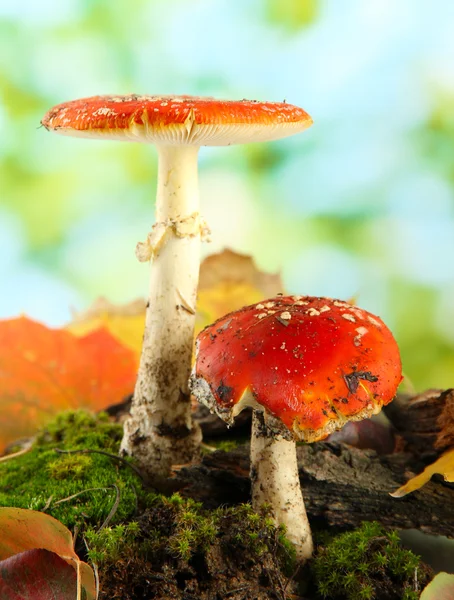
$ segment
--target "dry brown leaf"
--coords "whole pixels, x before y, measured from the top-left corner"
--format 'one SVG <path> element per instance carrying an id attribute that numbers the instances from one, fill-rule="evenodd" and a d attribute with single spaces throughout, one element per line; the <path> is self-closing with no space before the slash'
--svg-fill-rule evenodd
<path id="1" fill-rule="evenodd" d="M 257 267 L 252 257 L 243 254 L 237 253 L 229 249 L 226 249 L 221 252 L 206 257 L 201 264 L 199 284 L 199 291 L 205 289 L 214 288 L 220 284 L 229 282 L 248 284 L 255 289 L 261 292 L 261 298 L 272 297 L 283 291 L 283 285 L 280 274 L 272 274 L 261 272 Z"/>

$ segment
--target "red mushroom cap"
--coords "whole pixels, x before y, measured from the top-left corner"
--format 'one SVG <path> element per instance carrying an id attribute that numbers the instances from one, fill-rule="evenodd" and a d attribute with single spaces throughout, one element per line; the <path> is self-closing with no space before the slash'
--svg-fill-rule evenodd
<path id="1" fill-rule="evenodd" d="M 392 400 L 402 379 L 402 370 L 398 346 L 391 333 L 381 319 L 364 310 L 342 301 L 316 297 L 289 296 L 273 298 L 241 309 L 223 317 L 203 330 L 197 337 L 197 356 L 192 379 L 192 389 L 196 396 L 229 423 L 247 405 L 263 410 L 284 425 L 284 431 L 297 439 L 303 439 L 310 442 L 322 439 L 351 420 L 369 418 Z"/>
<path id="2" fill-rule="evenodd" d="M 59 104 L 50 110 L 41 121 L 43 126 L 64 135 L 167 144 L 210 145 L 225 145 L 277 139 L 302 131 L 312 124 L 312 118 L 302 109 L 287 103 L 251 101 L 247 100 L 233 101 L 191 96 L 162 96 L 128 95 L 124 96 L 96 96 Z"/>

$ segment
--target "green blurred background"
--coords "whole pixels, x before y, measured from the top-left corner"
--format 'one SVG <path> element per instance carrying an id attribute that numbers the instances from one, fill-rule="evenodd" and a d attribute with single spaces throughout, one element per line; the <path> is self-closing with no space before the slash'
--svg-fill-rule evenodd
<path id="1" fill-rule="evenodd" d="M 135 261 L 135 242 L 145 239 L 152 223 L 157 160 L 153 147 L 57 137 L 37 126 L 45 111 L 58 102 L 102 93 L 188 94 L 284 101 L 302 106 L 314 117 L 314 127 L 299 136 L 268 144 L 200 150 L 202 210 L 213 231 L 213 243 L 204 247 L 205 255 L 227 247 L 253 256 L 261 269 L 282 272 L 288 292 L 356 298 L 358 304 L 380 315 L 391 326 L 401 346 L 407 380 L 416 388 L 454 386 L 454 1 L 434 0 L 429 4 L 410 0 L 61 0 L 0 0 L 0 290 L 0 319 L 24 313 L 55 326 L 68 321 L 71 307 L 82 310 L 101 294 L 118 303 L 146 295 L 148 280 L 147 266 Z"/>

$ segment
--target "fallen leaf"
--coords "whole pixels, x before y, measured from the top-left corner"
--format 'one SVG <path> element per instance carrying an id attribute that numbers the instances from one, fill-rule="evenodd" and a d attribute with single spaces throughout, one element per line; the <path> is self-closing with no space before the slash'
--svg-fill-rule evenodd
<path id="1" fill-rule="evenodd" d="M 230 249 L 226 249 L 221 252 L 207 256 L 202 262 L 200 270 L 199 283 L 198 291 L 215 287 L 220 283 L 227 282 L 246 283 L 261 292 L 262 298 L 266 298 L 274 296 L 281 292 L 284 292 L 281 278 L 279 274 L 272 274 L 261 272 L 256 266 L 254 260 L 250 256 L 234 252 Z M 217 316 L 223 316 L 223 313 Z"/>
<path id="2" fill-rule="evenodd" d="M 16 587 L 12 587 L 12 578 L 7 576 L 7 569 L 12 569 L 16 563 L 6 563 L 7 559 L 17 556 L 20 561 L 20 555 L 34 549 L 41 549 L 56 554 L 74 569 L 77 579 L 85 592 L 87 600 L 94 600 L 96 596 L 96 587 L 93 571 L 89 565 L 81 561 L 74 550 L 71 532 L 61 523 L 52 517 L 41 512 L 17 508 L 0 508 L 0 568 L 0 580 L 7 586 L 17 593 L 17 581 Z M 36 555 L 22 557 L 27 563 L 34 559 L 39 560 Z M 13 594 L 12 599 L 17 600 Z M 0 598 L 5 598 L 0 593 Z M 66 600 L 63 595 L 62 600 Z M 22 598 L 19 594 L 18 599 Z"/>
<path id="3" fill-rule="evenodd" d="M 58 412 L 68 409 L 83 408 L 99 410 L 119 401 L 133 390 L 137 368 L 137 357 L 130 349 L 123 347 L 106 329 L 98 329 L 80 338 L 65 330 L 51 329 L 25 317 L 0 321 L 0 396 L 2 407 L 0 414 L 0 449 L 10 442 L 31 435 Z"/>
<path id="4" fill-rule="evenodd" d="M 437 574 L 434 578 L 426 587 L 422 592 L 420 596 L 420 600 L 453 600 L 454 596 L 454 574 L 449 574 L 445 572 L 442 572 Z"/>
<path id="5" fill-rule="evenodd" d="M 246 305 L 256 303 L 264 298 L 264 294 L 247 282 L 224 281 L 218 283 L 212 287 L 199 290 L 196 318 L 196 334 L 209 324 L 213 323 L 216 319 L 228 313 L 238 309 Z"/>
<path id="6" fill-rule="evenodd" d="M 271 297 L 283 291 L 283 285 L 279 274 L 264 273 L 258 270 L 252 258 L 229 250 L 211 255 L 204 259 L 201 265 L 198 292 L 196 324 L 196 334 L 205 326 L 227 313 L 246 305 L 258 302 L 264 298 Z M 76 335 L 85 335 L 96 328 L 104 327 L 119 341 L 140 356 L 145 322 L 146 301 L 141 299 L 122 305 L 114 305 L 104 298 L 100 298 L 84 312 L 74 314 L 73 321 L 67 325 L 67 329 Z"/>
<path id="7" fill-rule="evenodd" d="M 390 495 L 396 498 L 402 497 L 420 488 L 428 482 L 434 474 L 439 474 L 443 475 L 444 479 L 449 482 L 454 482 L 454 448 L 453 448 L 441 456 L 433 463 L 425 468 L 423 472 L 410 479 L 402 486 Z"/>
<path id="8" fill-rule="evenodd" d="M 67 329 L 78 336 L 83 336 L 101 327 L 107 329 L 114 337 L 136 353 L 140 355 L 141 348 L 145 323 L 145 318 L 146 304 L 145 300 L 139 299 L 123 305 L 115 305 L 111 303 L 106 299 L 101 297 L 94 302 L 92 306 L 85 311 L 80 313 L 74 313 L 72 322 L 67 325 Z"/>
<path id="9" fill-rule="evenodd" d="M 5 600 L 58 600 L 75 600 L 77 593 L 77 578 L 76 571 L 65 561 L 55 553 L 42 549 L 33 549 L 16 555 L 0 562 L 0 599 Z"/>

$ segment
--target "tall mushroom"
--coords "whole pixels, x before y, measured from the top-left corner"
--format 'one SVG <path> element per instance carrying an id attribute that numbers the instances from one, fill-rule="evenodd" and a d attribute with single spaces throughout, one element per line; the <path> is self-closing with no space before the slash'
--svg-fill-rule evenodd
<path id="1" fill-rule="evenodd" d="M 191 367 L 196 295 L 198 279 L 200 241 L 209 231 L 200 215 L 197 170 L 197 158 L 200 145 L 216 146 L 273 140 L 297 133 L 311 125 L 312 120 L 304 110 L 289 104 L 251 101 L 226 101 L 186 96 L 97 96 L 61 104 L 51 109 L 42 120 L 43 127 L 63 135 L 151 143 L 158 148 L 158 174 L 155 224 L 145 243 L 138 244 L 136 252 L 140 261 L 151 260 L 149 300 L 141 359 L 130 418 L 126 421 L 121 453 L 134 456 L 145 471 L 166 476 L 172 464 L 186 462 L 194 457 L 200 443 L 200 430 L 192 421 L 187 383 Z"/>
<path id="2" fill-rule="evenodd" d="M 228 314 L 207 327 L 198 335 L 196 361 L 191 378 L 190 387 L 195 396 L 228 424 L 232 424 L 236 415 L 247 406 L 253 407 L 251 458 L 252 504 L 257 509 L 264 503 L 269 504 L 276 523 L 286 525 L 288 538 L 294 543 L 300 560 L 310 558 L 312 551 L 312 539 L 299 481 L 295 440 L 310 442 L 321 440 L 348 421 L 365 419 L 377 413 L 393 399 L 401 379 L 401 364 L 398 347 L 390 331 L 378 317 L 345 302 L 325 298 L 297 296 L 279 296 Z"/>

